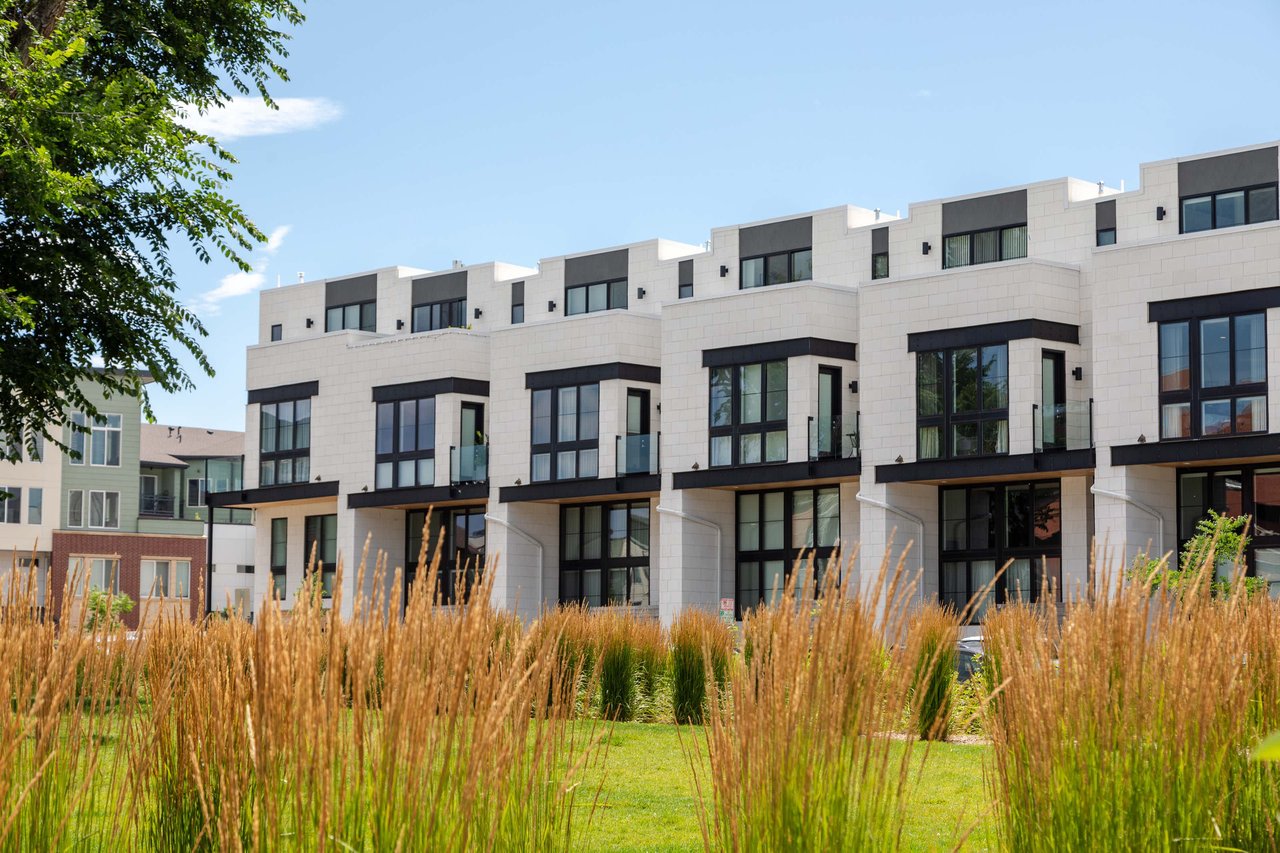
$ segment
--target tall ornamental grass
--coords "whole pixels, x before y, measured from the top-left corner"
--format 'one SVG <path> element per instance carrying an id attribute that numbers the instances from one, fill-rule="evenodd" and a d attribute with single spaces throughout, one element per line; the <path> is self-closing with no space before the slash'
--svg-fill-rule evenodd
<path id="1" fill-rule="evenodd" d="M 1007 607 L 986 616 L 987 671 L 997 694 L 986 708 L 994 755 L 990 774 L 1002 847 L 1011 851 L 1280 850 L 1280 768 L 1248 758 L 1266 733 L 1280 726 L 1280 604 L 1264 597 L 1211 598 L 1207 582 L 1177 595 L 1141 582 L 1128 584 L 1102 567 L 1102 596 L 1070 604 L 1060 627 L 1052 609 Z M 1212 576 L 1212 558 L 1197 567 L 1203 575 Z"/>
<path id="2" fill-rule="evenodd" d="M 751 612 L 745 630 L 752 656 L 726 688 L 728 701 L 710 700 L 704 741 L 710 764 L 709 778 L 700 771 L 696 753 L 691 758 L 700 789 L 709 786 L 712 802 L 700 812 L 704 841 L 709 848 L 743 851 L 894 850 L 900 846 L 913 747 L 911 741 L 894 740 L 892 732 L 911 696 L 913 667 L 886 654 L 884 636 L 905 637 L 906 616 L 915 586 L 905 581 L 902 565 L 882 564 L 877 583 L 862 593 L 837 587 L 839 558 L 824 576 L 819 597 L 813 601 L 812 566 L 798 566 L 779 601 Z M 797 590 L 795 579 L 803 574 L 805 586 Z"/>
<path id="3" fill-rule="evenodd" d="M 953 607 L 930 603 L 921 607 L 909 618 L 907 632 L 913 667 L 911 706 L 911 718 L 914 732 L 923 740 L 945 740 L 949 730 L 952 686 L 956 678 L 958 652 L 959 618 Z"/>
<path id="4" fill-rule="evenodd" d="M 717 695 L 726 687 L 733 650 L 733 637 L 727 625 L 706 611 L 690 608 L 682 612 L 673 623 L 670 632 L 671 654 L 670 672 L 673 713 L 676 722 L 698 724 L 703 722 L 710 696 Z"/>

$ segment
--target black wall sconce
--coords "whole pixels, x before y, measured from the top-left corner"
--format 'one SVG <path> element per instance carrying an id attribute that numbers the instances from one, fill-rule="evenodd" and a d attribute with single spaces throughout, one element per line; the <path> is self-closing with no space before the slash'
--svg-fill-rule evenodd
<path id="1" fill-rule="evenodd" d="M 645 288 L 642 287 L 637 289 L 637 299 L 642 300 L 645 298 L 646 292 Z"/>
<path id="2" fill-rule="evenodd" d="M 851 380 L 848 384 L 849 391 L 854 394 L 858 393 L 858 380 Z"/>
<path id="3" fill-rule="evenodd" d="M 480 319 L 483 313 L 481 309 L 477 307 L 474 310 L 473 315 L 473 319 Z"/>
<path id="4" fill-rule="evenodd" d="M 557 306 L 555 301 L 549 299 L 547 306 L 549 312 L 555 312 Z"/>
<path id="5" fill-rule="evenodd" d="M 720 277 L 727 277 L 729 270 L 728 266 L 724 265 L 720 265 Z"/>
<path id="6" fill-rule="evenodd" d="M 1083 377 L 1083 368 L 1080 366 L 1078 366 L 1073 369 L 1072 373 L 1073 377 L 1076 381 L 1082 381 Z"/>
<path id="7" fill-rule="evenodd" d="M 314 326 L 314 322 L 312 318 L 307 318 L 305 324 L 307 328 L 311 328 Z"/>
<path id="8" fill-rule="evenodd" d="M 401 331 L 404 327 L 404 322 L 401 318 L 396 321 L 396 329 Z"/>
<path id="9" fill-rule="evenodd" d="M 928 242 L 922 242 L 922 255 L 927 255 L 930 253 L 931 247 Z"/>
<path id="10" fill-rule="evenodd" d="M 1156 210 L 1156 217 L 1158 221 L 1163 221 L 1166 216 L 1166 209 L 1162 206 L 1158 206 Z"/>

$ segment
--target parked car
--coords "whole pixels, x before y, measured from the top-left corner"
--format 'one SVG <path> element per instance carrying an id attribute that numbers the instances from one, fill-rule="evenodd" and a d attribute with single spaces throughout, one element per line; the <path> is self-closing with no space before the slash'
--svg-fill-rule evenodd
<path id="1" fill-rule="evenodd" d="M 960 639 L 957 644 L 957 680 L 961 682 L 967 681 L 975 672 L 978 664 L 976 659 L 983 654 L 983 637 L 979 635 Z"/>

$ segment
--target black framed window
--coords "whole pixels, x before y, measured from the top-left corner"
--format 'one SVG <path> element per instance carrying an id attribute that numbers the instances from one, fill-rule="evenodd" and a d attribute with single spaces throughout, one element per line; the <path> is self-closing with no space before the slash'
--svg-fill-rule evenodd
<path id="1" fill-rule="evenodd" d="M 1009 391 L 1007 343 L 985 346 L 923 352 L 917 353 L 917 459 L 933 459 L 1007 454 L 1009 450 L 1008 419 Z"/>
<path id="2" fill-rule="evenodd" d="M 591 384 L 534 390 L 532 394 L 531 446 L 531 480 L 535 482 L 591 478 L 598 477 L 599 411 L 599 384 Z"/>
<path id="3" fill-rule="evenodd" d="M 830 487 L 738 493 L 736 510 L 736 615 L 738 619 L 754 607 L 772 602 L 781 593 L 799 559 L 814 555 L 815 589 L 819 586 L 838 545 L 840 536 L 840 503 L 838 486 Z M 797 578 L 797 586 L 804 582 L 804 578 Z"/>
<path id="4" fill-rule="evenodd" d="M 379 403 L 376 408 L 375 467 L 375 489 L 385 489 L 435 485 L 435 416 L 436 402 L 434 397 L 421 398 Z"/>
<path id="5" fill-rule="evenodd" d="M 1221 514 L 1232 516 L 1248 515 L 1251 519 L 1249 544 L 1244 553 L 1245 575 L 1267 579 L 1271 598 L 1280 598 L 1280 467 L 1274 463 L 1180 472 L 1178 483 L 1178 553 L 1196 533 L 1196 526 L 1212 509 Z M 1235 570 L 1234 554 L 1219 561 L 1215 574 L 1220 579 L 1230 579 Z"/>
<path id="6" fill-rule="evenodd" d="M 710 368 L 710 464 L 714 467 L 782 462 L 788 459 L 787 436 L 787 360 L 765 362 Z"/>
<path id="7" fill-rule="evenodd" d="M 287 594 L 286 582 L 288 543 L 288 518 L 272 518 L 270 528 L 270 569 L 272 588 L 275 595 L 281 599 L 285 598 Z"/>
<path id="8" fill-rule="evenodd" d="M 770 255 L 742 258 L 740 262 L 740 289 L 750 289 L 758 287 L 808 280 L 812 280 L 812 248 L 804 248 Z"/>
<path id="9" fill-rule="evenodd" d="M 939 599 L 961 612 L 1007 562 L 1012 561 L 985 600 L 973 608 L 971 623 L 979 623 L 989 608 L 1010 601 L 1035 602 L 1041 600 L 1041 591 L 1047 582 L 1053 601 L 1061 601 L 1061 485 L 1058 479 L 1008 484 L 978 484 L 940 489 L 940 568 Z"/>
<path id="10" fill-rule="evenodd" d="M 270 340 L 273 342 L 282 341 L 282 324 L 273 324 L 270 328 Z"/>
<path id="11" fill-rule="evenodd" d="M 692 282 L 683 282 L 678 285 L 678 299 L 692 298 L 694 294 L 694 286 Z"/>
<path id="12" fill-rule="evenodd" d="M 597 282 L 566 287 L 565 294 L 565 314 L 569 316 L 612 309 L 624 309 L 628 307 L 628 279 L 618 279 L 609 281 Z"/>
<path id="13" fill-rule="evenodd" d="M 431 512 L 429 525 L 427 529 L 426 566 L 420 566 L 419 557 L 422 551 L 424 529 L 428 521 L 428 510 L 411 510 L 406 513 L 406 557 L 405 590 L 406 602 L 420 569 L 429 566 L 438 546 L 440 550 L 440 562 L 437 592 L 441 604 L 454 604 L 465 600 L 469 591 L 478 580 L 485 566 L 486 552 L 486 532 L 485 511 L 483 507 L 465 507 L 453 509 L 436 509 Z"/>
<path id="14" fill-rule="evenodd" d="M 1096 246 L 1107 246 L 1116 244 L 1116 228 L 1104 228 L 1096 230 Z"/>
<path id="15" fill-rule="evenodd" d="M 873 280 L 883 279 L 889 277 L 889 256 L 888 252 L 879 252 L 872 255 L 871 276 Z"/>
<path id="16" fill-rule="evenodd" d="M 304 527 L 304 551 L 309 571 L 313 567 L 311 562 L 314 556 L 314 570 L 320 572 L 322 595 L 327 598 L 332 597 L 336 580 L 337 560 L 337 514 L 306 516 Z"/>
<path id="17" fill-rule="evenodd" d="M 260 404 L 260 486 L 281 485 L 306 482 L 310 479 L 309 466 L 311 415 L 311 398 L 304 398 L 290 401 Z"/>
<path id="18" fill-rule="evenodd" d="M 525 306 L 523 302 L 517 303 L 511 305 L 511 324 L 522 324 L 525 319 Z"/>
<path id="19" fill-rule="evenodd" d="M 341 330 L 357 330 L 371 332 L 376 331 L 376 301 L 366 301 L 364 302 L 328 307 L 326 311 L 325 331 L 329 332 Z"/>
<path id="20" fill-rule="evenodd" d="M 646 500 L 601 504 L 566 505 L 561 507 L 560 530 L 560 602 L 583 602 L 591 606 L 614 605 L 648 606 L 650 602 L 650 545 L 651 523 L 650 502 Z"/>
<path id="21" fill-rule="evenodd" d="M 418 305 L 413 307 L 411 328 L 412 332 L 420 332 L 451 328 L 464 328 L 467 324 L 467 298 L 462 298 Z"/>
<path id="22" fill-rule="evenodd" d="M 944 247 L 943 268 L 945 269 L 1027 257 L 1027 224 L 1011 226 L 944 236 Z"/>
<path id="23" fill-rule="evenodd" d="M 1189 233 L 1277 220 L 1277 183 L 1261 185 L 1181 198 L 1180 233 Z"/>
<path id="24" fill-rule="evenodd" d="M 1264 311 L 1248 314 L 1161 323 L 1159 327 L 1159 390 L 1161 439 L 1176 439 L 1267 432 L 1266 318 Z"/>

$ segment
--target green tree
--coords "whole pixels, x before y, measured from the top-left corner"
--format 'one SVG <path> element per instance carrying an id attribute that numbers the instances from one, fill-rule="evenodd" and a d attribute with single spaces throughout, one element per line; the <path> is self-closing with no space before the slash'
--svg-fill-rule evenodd
<path id="1" fill-rule="evenodd" d="M 122 617 L 134 608 L 135 603 L 131 597 L 122 593 L 111 594 L 96 588 L 89 591 L 86 610 L 85 630 L 91 632 L 100 628 L 109 631 L 117 629 L 122 623 Z"/>
<path id="2" fill-rule="evenodd" d="M 198 342 L 206 333 L 198 318 L 179 302 L 170 249 L 186 242 L 205 264 L 215 251 L 248 271 L 247 253 L 265 237 L 226 192 L 235 158 L 212 138 L 185 127 L 185 117 L 221 108 L 236 93 L 261 97 L 271 106 L 267 83 L 288 78 L 281 63 L 289 35 L 283 30 L 304 18 L 291 0 L 0 0 L 0 400 L 0 434 L 23 437 L 33 451 L 37 432 L 61 445 L 61 431 L 55 428 L 67 408 L 96 413 L 82 388 L 95 383 L 106 393 L 140 396 L 148 417 L 152 416 L 142 381 L 148 373 L 164 391 L 194 387 L 183 361 L 189 356 L 206 375 L 214 373 Z"/>

